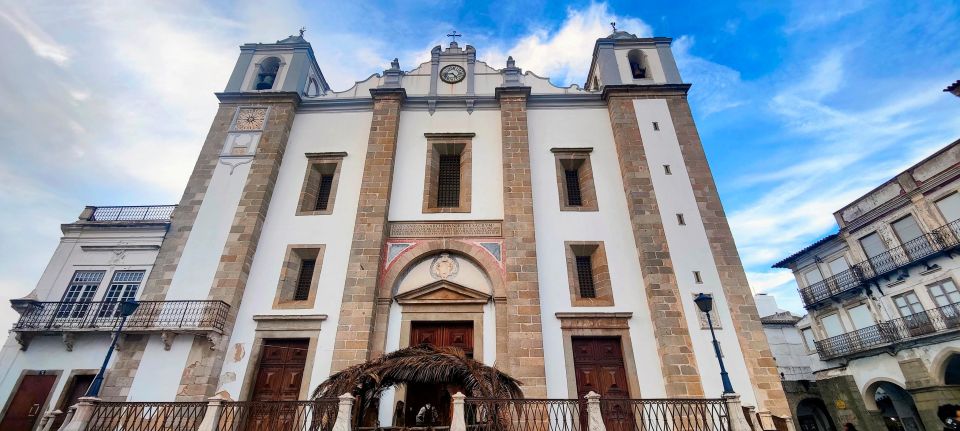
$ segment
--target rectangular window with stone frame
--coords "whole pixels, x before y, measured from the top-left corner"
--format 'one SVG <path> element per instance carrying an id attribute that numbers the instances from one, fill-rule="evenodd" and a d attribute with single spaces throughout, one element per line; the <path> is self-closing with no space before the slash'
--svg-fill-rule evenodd
<path id="1" fill-rule="evenodd" d="M 342 152 L 331 152 L 327 153 L 306 153 L 307 169 L 302 187 L 296 215 L 300 216 L 307 215 L 327 215 L 333 212 L 342 159 L 347 155 Z"/>
<path id="2" fill-rule="evenodd" d="M 614 302 L 609 268 L 603 242 L 569 241 L 564 243 L 571 302 L 572 306 L 613 306 Z"/>
<path id="3" fill-rule="evenodd" d="M 561 211 L 597 211 L 598 207 L 594 183 L 594 178 L 590 161 L 590 154 L 593 148 L 554 148 L 550 151 L 555 154 L 558 187 Z"/>
<path id="4" fill-rule="evenodd" d="M 288 246 L 281 270 L 280 277 L 273 305 L 273 309 L 292 309 L 313 308 L 316 300 L 319 279 L 325 247 L 325 245 L 309 244 L 299 244 Z"/>
<path id="5" fill-rule="evenodd" d="M 423 206 L 423 213 L 462 213 L 471 211 L 472 167 L 472 140 L 475 133 L 425 133 L 427 144 Z"/>

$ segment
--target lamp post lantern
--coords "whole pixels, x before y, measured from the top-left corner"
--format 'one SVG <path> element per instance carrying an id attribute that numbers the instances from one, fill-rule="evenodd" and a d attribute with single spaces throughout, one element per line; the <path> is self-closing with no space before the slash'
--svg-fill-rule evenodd
<path id="1" fill-rule="evenodd" d="M 734 391 L 723 361 L 719 343 L 716 338 L 710 312 L 713 306 L 713 299 L 711 294 L 699 293 L 694 300 L 700 311 L 706 314 L 709 329 L 711 334 L 714 350 L 719 363 L 721 379 L 723 386 L 723 394 L 732 394 Z"/>
<path id="2" fill-rule="evenodd" d="M 119 303 L 119 316 L 121 319 L 105 358 L 99 371 L 91 383 L 85 395 L 87 397 L 94 397 L 98 396 L 104 377 L 105 371 L 122 331 L 125 322 L 128 317 L 133 314 L 139 305 L 139 302 L 132 301 L 123 301 Z"/>

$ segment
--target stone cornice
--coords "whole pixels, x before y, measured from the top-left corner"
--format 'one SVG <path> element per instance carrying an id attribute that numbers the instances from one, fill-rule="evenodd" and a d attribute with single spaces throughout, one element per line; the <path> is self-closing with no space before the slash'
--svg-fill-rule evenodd
<path id="1" fill-rule="evenodd" d="M 495 90 L 495 99 L 500 100 L 504 97 L 520 97 L 529 98 L 531 94 L 531 87 L 525 86 L 517 86 L 513 87 L 497 87 Z"/>
<path id="2" fill-rule="evenodd" d="M 405 88 L 400 87 L 391 87 L 387 88 L 372 88 L 369 90 L 372 98 L 376 100 L 377 99 L 398 99 L 402 102 L 406 100 L 407 96 Z"/>
<path id="3" fill-rule="evenodd" d="M 644 85 L 630 84 L 608 85 L 604 86 L 602 92 L 602 99 L 606 100 L 611 97 L 639 97 L 662 96 L 685 96 L 692 85 L 688 84 L 664 84 Z"/>
<path id="4" fill-rule="evenodd" d="M 214 93 L 221 103 L 230 103 L 245 104 L 286 102 L 299 106 L 302 101 L 300 94 L 296 92 L 277 92 L 268 91 L 264 92 L 226 92 Z"/>

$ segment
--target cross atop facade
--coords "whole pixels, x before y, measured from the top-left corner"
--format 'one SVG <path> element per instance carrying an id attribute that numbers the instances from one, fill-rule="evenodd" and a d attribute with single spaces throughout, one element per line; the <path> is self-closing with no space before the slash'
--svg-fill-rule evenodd
<path id="1" fill-rule="evenodd" d="M 306 28 L 302 26 L 299 30 L 299 34 L 301 38 L 302 38 L 306 30 Z"/>
<path id="2" fill-rule="evenodd" d="M 610 24 L 614 32 L 618 31 L 617 30 L 616 28 L 616 24 L 615 22 L 611 22 Z"/>
<path id="3" fill-rule="evenodd" d="M 458 37 L 462 37 L 462 34 L 458 34 L 455 29 L 451 33 L 446 35 L 447 37 L 451 37 L 451 43 L 456 43 L 456 40 L 454 40 Z"/>

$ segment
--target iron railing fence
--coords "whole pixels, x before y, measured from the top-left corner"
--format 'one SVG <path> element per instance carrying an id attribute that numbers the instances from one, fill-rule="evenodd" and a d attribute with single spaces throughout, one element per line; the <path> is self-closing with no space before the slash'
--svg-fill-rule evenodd
<path id="1" fill-rule="evenodd" d="M 338 411 L 338 398 L 323 398 L 318 400 L 300 401 L 256 401 L 224 402 L 217 421 L 217 431 L 328 431 L 332 430 Z"/>
<path id="2" fill-rule="evenodd" d="M 960 329 L 960 304 L 949 305 L 880 323 L 864 328 L 815 342 L 820 356 L 824 359 L 831 359 L 891 345 L 895 343 L 906 341 L 929 335 L 952 331 Z"/>
<path id="3" fill-rule="evenodd" d="M 207 402 L 98 402 L 94 408 L 92 416 L 85 431 L 195 431 L 199 426 L 206 412 Z"/>
<path id="4" fill-rule="evenodd" d="M 834 296 L 857 288 L 867 284 L 872 280 L 928 258 L 939 253 L 953 249 L 960 245 L 960 220 L 954 220 L 904 244 L 851 266 L 846 270 L 813 284 L 799 289 L 800 293 L 805 305 L 809 307 L 817 304 Z"/>
<path id="5" fill-rule="evenodd" d="M 70 331 L 98 329 L 103 330 L 113 330 L 120 324 L 120 301 L 96 301 L 94 302 L 32 302 L 27 305 L 13 329 L 17 331 Z M 229 309 L 229 305 L 220 300 L 181 300 L 177 301 L 140 301 L 137 309 L 126 321 L 124 328 L 132 330 L 169 329 L 189 329 L 222 331 Z"/>
<path id="6" fill-rule="evenodd" d="M 580 431 L 587 430 L 585 401 L 575 399 L 497 399 L 467 398 L 464 406 L 467 429 L 471 431 Z"/>
<path id="7" fill-rule="evenodd" d="M 149 206 L 102 206 L 94 207 L 93 212 L 89 220 L 92 221 L 135 221 L 158 220 L 169 220 L 176 205 L 153 205 Z"/>
<path id="8" fill-rule="evenodd" d="M 725 400 L 721 399 L 619 399 L 605 398 L 600 400 L 600 409 L 607 431 L 725 431 L 729 429 L 729 417 Z"/>

